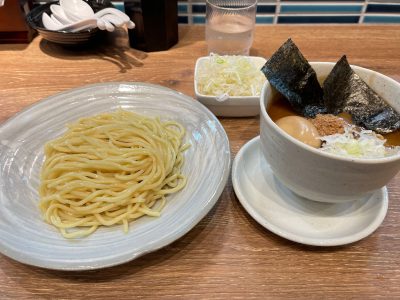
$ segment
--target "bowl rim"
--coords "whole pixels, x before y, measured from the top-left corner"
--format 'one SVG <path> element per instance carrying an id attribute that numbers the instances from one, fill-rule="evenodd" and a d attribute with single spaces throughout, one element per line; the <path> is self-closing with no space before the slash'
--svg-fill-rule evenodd
<path id="1" fill-rule="evenodd" d="M 228 8 L 223 6 L 224 5 L 219 5 L 216 3 L 212 2 L 209 0 L 208 0 L 205 2 L 214 8 L 214 9 L 218 9 L 220 10 L 222 9 L 230 11 L 236 11 L 247 10 L 251 9 L 258 4 L 258 0 L 254 0 L 253 3 L 246 5 L 248 6 L 236 7 L 232 7 Z"/>
<path id="2" fill-rule="evenodd" d="M 199 92 L 198 88 L 197 79 L 197 75 L 200 65 L 202 62 L 210 59 L 210 55 L 206 56 L 204 56 L 200 57 L 196 60 L 194 72 L 194 90 L 196 97 L 201 97 L 204 99 L 217 101 L 216 98 L 217 96 L 210 95 L 206 95 Z M 250 59 L 251 60 L 262 60 L 264 63 L 268 60 L 265 58 L 260 56 L 242 55 L 218 55 L 223 57 L 226 56 L 237 56 L 246 57 Z M 262 89 L 261 88 L 260 95 L 258 96 L 229 96 L 228 100 L 229 99 L 233 100 L 244 99 L 248 99 L 255 100 L 260 98 Z M 217 103 L 224 104 L 224 102 L 223 102 L 219 102 Z"/>
<path id="3" fill-rule="evenodd" d="M 287 133 L 275 124 L 276 123 L 272 120 L 267 112 L 265 104 L 265 98 L 267 90 L 272 89 L 272 87 L 267 79 L 262 88 L 260 98 L 260 118 L 263 118 L 273 130 L 281 136 L 295 145 L 316 155 L 329 159 L 347 162 L 363 164 L 377 164 L 388 163 L 400 160 L 400 153 L 395 154 L 391 156 L 380 158 L 367 158 L 347 157 L 338 155 L 332 153 L 324 152 L 319 149 L 314 148 L 294 138 Z M 355 72 L 360 71 L 375 75 L 395 84 L 400 88 L 400 83 L 389 77 L 381 73 L 365 68 L 355 65 L 350 65 Z M 333 66 L 337 63 L 331 62 L 309 62 L 311 66 Z"/>

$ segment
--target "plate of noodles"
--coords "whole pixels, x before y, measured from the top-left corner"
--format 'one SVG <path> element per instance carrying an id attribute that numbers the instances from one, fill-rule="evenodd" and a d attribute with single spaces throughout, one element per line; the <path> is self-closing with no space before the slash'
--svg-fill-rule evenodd
<path id="1" fill-rule="evenodd" d="M 226 133 L 216 117 L 203 105 L 189 97 L 170 89 L 152 84 L 123 82 L 95 84 L 67 91 L 47 98 L 29 107 L 0 125 L 0 252 L 20 262 L 49 269 L 80 270 L 103 268 L 123 263 L 168 245 L 182 236 L 195 226 L 213 207 L 223 190 L 229 174 L 230 162 L 229 142 Z"/>

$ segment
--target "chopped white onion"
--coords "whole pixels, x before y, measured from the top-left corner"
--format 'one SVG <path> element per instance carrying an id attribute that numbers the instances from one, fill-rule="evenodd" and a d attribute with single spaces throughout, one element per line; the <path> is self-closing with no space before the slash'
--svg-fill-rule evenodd
<path id="1" fill-rule="evenodd" d="M 355 129 L 355 126 L 347 125 L 349 126 L 345 126 L 345 133 L 320 137 L 324 142 L 321 149 L 323 151 L 342 156 L 360 158 L 382 158 L 400 153 L 400 147 L 387 147 L 384 145 L 386 141 L 385 139 L 381 138 L 374 132 L 370 130 L 363 130 L 359 131 Z"/>
<path id="2" fill-rule="evenodd" d="M 219 96 L 223 95 L 234 96 L 259 96 L 263 85 L 266 79 L 263 73 L 255 65 L 250 58 L 243 56 L 222 56 L 215 54 L 211 54 L 208 60 L 204 61 L 199 67 L 196 78 L 199 92 L 205 95 Z"/>

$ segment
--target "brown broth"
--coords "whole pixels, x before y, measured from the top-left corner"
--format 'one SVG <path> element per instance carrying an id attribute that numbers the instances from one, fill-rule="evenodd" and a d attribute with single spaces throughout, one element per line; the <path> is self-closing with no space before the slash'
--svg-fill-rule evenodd
<path id="1" fill-rule="evenodd" d="M 271 119 L 275 122 L 279 119 L 283 117 L 290 116 L 300 116 L 293 109 L 288 101 L 281 94 L 277 93 L 274 99 L 273 98 L 267 109 L 267 112 Z M 400 146 L 400 131 L 398 131 L 383 135 L 386 140 L 386 146 Z M 350 116 L 346 113 L 342 113 L 338 115 L 343 118 L 347 121 L 351 120 Z"/>
<path id="2" fill-rule="evenodd" d="M 281 94 L 277 93 L 275 97 L 269 104 L 267 110 L 267 112 L 271 119 L 275 122 L 279 119 L 288 116 L 298 116 L 298 115 L 293 109 L 288 101 Z"/>
<path id="3" fill-rule="evenodd" d="M 388 134 L 383 135 L 386 140 L 386 145 L 389 146 L 399 146 L 400 144 L 400 131 L 396 131 Z"/>

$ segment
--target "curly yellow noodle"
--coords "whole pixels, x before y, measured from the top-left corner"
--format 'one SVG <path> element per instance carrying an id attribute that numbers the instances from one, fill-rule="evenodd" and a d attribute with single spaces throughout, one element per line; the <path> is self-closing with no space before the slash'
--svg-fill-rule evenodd
<path id="1" fill-rule="evenodd" d="M 62 235 L 67 238 L 75 238 L 90 235 L 100 226 L 122 225 L 123 230 L 127 233 L 130 222 L 145 215 L 154 217 L 158 217 L 166 203 L 165 196 L 180 191 L 186 184 L 186 178 L 180 171 L 184 161 L 182 153 L 190 146 L 181 144 L 186 131 L 182 125 L 174 121 L 163 122 L 156 118 L 150 118 L 122 110 L 80 119 L 77 123 L 69 124 L 67 132 L 62 136 L 45 144 L 45 161 L 41 171 L 40 198 L 40 207 L 45 221 L 57 227 Z"/>

